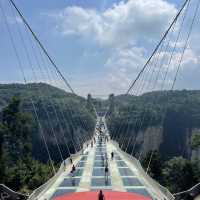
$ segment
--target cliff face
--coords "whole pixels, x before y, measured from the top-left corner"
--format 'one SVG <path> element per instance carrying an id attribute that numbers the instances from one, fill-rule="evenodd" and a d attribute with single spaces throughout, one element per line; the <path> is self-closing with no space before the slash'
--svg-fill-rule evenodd
<path id="1" fill-rule="evenodd" d="M 141 95 L 136 97 L 132 96 L 125 97 L 121 96 L 115 98 L 110 104 L 114 110 L 107 116 L 108 126 L 112 135 L 117 136 L 115 135 L 124 133 L 125 141 L 128 142 L 131 135 L 132 139 L 128 151 L 131 152 L 131 148 L 135 149 L 134 153 L 139 154 L 141 147 L 144 155 L 151 150 L 157 149 L 165 159 L 169 159 L 175 156 L 182 156 L 191 159 L 194 157 L 199 157 L 199 150 L 192 150 L 191 145 L 191 138 L 194 133 L 200 135 L 200 117 L 199 113 L 200 107 L 200 91 L 190 91 L 182 90 L 184 91 L 162 92 L 153 92 Z M 169 98 L 165 98 L 167 94 Z M 135 136 L 137 142 L 135 143 Z"/>
<path id="2" fill-rule="evenodd" d="M 143 153 L 144 155 L 150 151 L 151 150 L 157 150 L 159 149 L 161 144 L 163 140 L 163 133 L 162 135 L 163 131 L 163 128 L 161 127 L 150 127 L 148 128 L 144 131 L 142 132 L 141 130 L 138 134 L 138 138 L 141 137 L 143 145 Z"/>
<path id="3" fill-rule="evenodd" d="M 149 127 L 142 131 L 139 131 L 136 137 L 136 145 L 139 152 L 142 148 L 142 154 L 145 155 L 150 151 L 155 150 L 159 151 L 166 159 L 171 157 L 178 156 L 182 156 L 187 158 L 193 160 L 197 159 L 200 160 L 200 148 L 193 150 L 191 147 L 191 136 L 195 133 L 199 133 L 200 135 L 200 129 L 195 128 L 193 129 L 187 129 L 186 132 L 176 133 L 172 132 L 174 134 L 166 133 L 163 127 L 156 126 L 158 127 Z M 174 137 L 174 135 L 179 135 L 179 137 Z"/>

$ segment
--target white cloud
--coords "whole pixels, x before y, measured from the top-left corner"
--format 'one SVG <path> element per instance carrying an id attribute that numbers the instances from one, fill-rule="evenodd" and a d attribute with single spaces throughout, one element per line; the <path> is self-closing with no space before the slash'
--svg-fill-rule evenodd
<path id="1" fill-rule="evenodd" d="M 162 90 L 164 85 L 164 89 L 171 89 L 176 73 L 177 70 L 179 66 L 178 77 L 176 80 L 176 83 L 175 88 L 181 89 L 184 88 L 188 88 L 186 87 L 192 84 L 193 86 L 198 84 L 195 82 L 199 79 L 193 79 L 191 74 L 193 74 L 193 77 L 195 77 L 195 72 L 196 74 L 199 70 L 200 64 L 200 57 L 197 52 L 196 52 L 192 49 L 189 47 L 185 50 L 183 58 L 182 57 L 182 48 L 181 51 L 174 52 L 174 53 L 169 66 L 169 62 L 171 55 L 171 53 L 167 52 L 162 52 L 159 59 L 158 63 L 160 63 L 158 65 L 153 67 L 157 67 L 156 72 L 156 73 L 159 72 L 159 74 L 155 87 L 151 87 L 153 86 L 155 82 L 155 78 L 150 88 L 155 90 Z M 165 73 L 168 73 L 166 74 L 167 76 L 165 80 L 164 76 L 165 77 Z M 161 70 L 157 69 L 161 66 Z M 181 84 L 180 86 L 180 82 L 181 80 Z M 158 75 L 153 75 L 156 76 Z"/>
<path id="2" fill-rule="evenodd" d="M 7 16 L 7 21 L 10 25 L 23 24 L 23 23 L 22 19 L 18 16 Z M 0 19 L 0 23 L 1 21 L 2 20 L 4 19 Z"/>
<path id="3" fill-rule="evenodd" d="M 104 79 L 105 85 L 109 85 L 111 91 L 115 92 L 120 91 L 125 91 L 135 77 L 139 70 L 143 65 L 145 61 L 145 51 L 147 47 L 153 40 L 154 44 L 156 39 L 161 36 L 168 26 L 177 11 L 174 5 L 162 0 L 131 0 L 126 2 L 122 1 L 118 4 L 115 4 L 110 8 L 101 12 L 93 9 L 88 9 L 76 6 L 68 7 L 52 15 L 56 19 L 58 32 L 67 37 L 72 35 L 85 41 L 89 44 L 95 44 L 99 48 L 103 48 L 108 51 L 110 51 L 104 66 L 107 71 L 107 75 Z M 138 43 L 143 43 L 139 47 Z"/>
<path id="4" fill-rule="evenodd" d="M 144 50 L 145 49 L 134 47 L 130 48 L 125 48 L 121 49 L 121 48 L 116 50 L 114 54 L 107 60 L 106 65 L 107 67 L 112 68 L 114 67 L 115 69 L 116 67 L 119 69 L 126 67 L 127 68 L 137 69 L 139 64 L 140 65 L 143 64 Z"/>
<path id="5" fill-rule="evenodd" d="M 190 48 L 186 49 L 186 50 L 184 54 L 182 65 L 183 67 L 187 67 L 189 65 L 194 66 L 198 64 L 200 64 L 200 56 L 195 53 L 197 52 L 195 52 Z"/>
<path id="6" fill-rule="evenodd" d="M 163 62 L 163 67 L 168 68 L 169 63 L 170 61 L 169 71 L 173 71 L 172 72 L 176 70 L 180 62 L 181 61 L 181 68 L 190 68 L 194 67 L 198 64 L 200 64 L 200 58 L 197 53 L 192 49 L 189 46 L 185 51 L 182 60 L 182 62 L 181 59 L 183 51 L 183 49 L 180 49 L 180 51 L 174 52 L 170 63 L 171 53 L 172 52 L 164 52 L 160 53 L 160 59 L 159 63 Z"/>
<path id="7" fill-rule="evenodd" d="M 150 54 L 155 44 L 166 30 L 177 11 L 176 7 L 172 4 L 164 0 L 130 0 L 126 2 L 122 0 L 119 4 L 115 4 L 109 9 L 101 11 L 74 6 L 68 7 L 53 14 L 53 18 L 56 19 L 57 31 L 66 37 L 73 36 L 84 41 L 88 45 L 95 44 L 96 50 L 101 49 L 108 54 L 101 59 L 106 60 L 103 68 L 107 71 L 107 75 L 102 77 L 102 84 L 99 79 L 94 83 L 95 80 L 89 81 L 82 91 L 90 92 L 95 91 L 97 86 L 102 85 L 99 89 L 100 93 L 107 92 L 105 93 L 113 92 L 118 93 L 125 92 L 132 81 L 136 77 L 138 72 L 143 66 L 149 54 Z M 189 48 L 186 51 L 181 67 L 181 71 L 187 74 L 187 71 L 192 69 L 194 71 L 199 65 L 200 61 L 199 52 Z M 183 39 L 176 44 L 177 48 L 169 69 L 169 76 L 166 82 L 168 87 L 171 84 L 177 67 L 177 63 L 180 58 L 182 49 L 184 45 Z M 165 55 L 165 60 L 163 64 L 164 69 L 161 73 L 165 72 L 170 56 L 170 52 L 161 52 L 161 54 Z M 163 74 L 158 80 L 157 89 L 162 85 L 162 79 L 164 76 Z M 175 44 L 173 40 L 168 44 L 172 49 Z M 86 54 L 90 56 L 91 52 L 86 50 Z M 187 81 L 190 81 L 191 76 L 188 76 Z M 196 50 L 200 47 L 197 45 Z"/>
<path id="8" fill-rule="evenodd" d="M 140 69 L 143 65 L 145 61 L 144 57 L 145 51 L 143 48 L 131 47 L 133 48 L 129 48 L 117 49 L 115 52 L 107 61 L 105 65 L 108 69 L 107 82 L 110 86 L 114 92 L 115 91 L 117 94 L 120 90 L 121 91 L 125 92 L 133 79 L 135 78 Z"/>
<path id="9" fill-rule="evenodd" d="M 102 12 L 96 11 L 98 10 L 87 9 L 75 6 L 71 7 L 67 7 L 58 13 L 54 13 L 54 17 L 58 20 L 57 27 L 60 32 L 64 35 L 75 35 L 84 39 L 93 41 L 102 46 L 122 46 L 131 44 L 143 39 L 150 40 L 154 39 L 161 35 L 169 24 L 170 21 L 177 11 L 174 5 L 170 4 L 165 1 L 161 0 L 131 0 L 127 2 L 122 1 L 118 4 L 112 5 L 114 6 Z"/>

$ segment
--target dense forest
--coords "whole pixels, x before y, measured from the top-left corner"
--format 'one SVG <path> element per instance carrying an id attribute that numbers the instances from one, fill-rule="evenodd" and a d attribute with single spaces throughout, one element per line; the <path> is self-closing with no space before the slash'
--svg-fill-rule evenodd
<path id="1" fill-rule="evenodd" d="M 200 155 L 199 151 L 200 143 L 200 91 L 184 91 L 159 91 L 147 93 L 140 96 L 122 95 L 118 96 L 110 95 L 109 100 L 109 110 L 107 114 L 107 121 L 111 136 L 113 139 L 118 141 L 122 149 L 133 155 L 141 161 L 145 170 L 148 168 L 148 171 L 150 175 L 161 183 L 169 188 L 171 192 L 177 192 L 188 189 L 196 183 L 200 182 Z"/>
<path id="2" fill-rule="evenodd" d="M 90 138 L 93 133 L 95 125 L 95 113 L 92 105 L 90 99 L 86 100 L 85 99 L 46 84 L 41 83 L 39 84 L 30 84 L 26 85 L 20 84 L 16 84 L 0 85 L 0 170 L 0 183 L 3 183 L 14 190 L 26 193 L 30 192 L 48 180 L 53 174 L 48 155 L 43 139 L 45 137 L 50 153 L 55 168 L 59 167 L 60 162 L 71 154 L 72 154 L 81 149 L 84 142 Z M 55 138 L 55 134 L 60 148 L 60 153 Z"/>

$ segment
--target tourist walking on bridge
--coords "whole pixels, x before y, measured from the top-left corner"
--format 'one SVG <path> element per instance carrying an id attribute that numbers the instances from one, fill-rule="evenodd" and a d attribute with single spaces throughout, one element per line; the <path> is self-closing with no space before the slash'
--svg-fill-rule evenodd
<path id="1" fill-rule="evenodd" d="M 75 165 L 72 165 L 72 167 L 71 172 L 73 178 L 74 175 L 75 170 L 76 171 Z"/>
<path id="2" fill-rule="evenodd" d="M 106 163 L 105 168 L 105 179 L 107 183 L 108 181 L 108 175 L 109 171 L 108 167 L 108 163 Z"/>
<path id="3" fill-rule="evenodd" d="M 98 200 L 105 200 L 105 197 L 101 189 L 98 196 Z"/>
<path id="4" fill-rule="evenodd" d="M 70 163 L 73 164 L 73 161 L 71 156 L 70 159 Z"/>
<path id="5" fill-rule="evenodd" d="M 111 158 L 113 161 L 114 156 L 114 152 L 111 152 Z"/>

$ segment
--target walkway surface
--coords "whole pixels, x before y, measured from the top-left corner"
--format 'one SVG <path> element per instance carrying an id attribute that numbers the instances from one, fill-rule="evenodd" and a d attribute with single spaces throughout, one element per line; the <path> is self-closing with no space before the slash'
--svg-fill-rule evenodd
<path id="1" fill-rule="evenodd" d="M 59 177 L 51 187 L 45 193 L 40 196 L 42 197 L 37 199 L 42 200 L 53 200 L 64 195 L 75 192 L 98 191 L 100 190 L 109 191 L 130 192 L 131 193 L 141 194 L 152 199 L 157 199 L 161 200 L 166 198 L 151 187 L 139 173 L 130 160 L 125 157 L 122 153 L 118 152 L 114 144 L 110 141 L 106 142 L 104 138 L 103 142 L 100 136 L 96 136 L 96 141 L 94 145 L 90 144 L 82 156 L 81 156 L 76 160 L 74 162 L 76 166 L 76 170 L 73 176 L 70 172 L 71 170 L 71 166 L 68 166 L 65 171 Z M 107 181 L 105 177 L 105 170 L 106 156 L 108 159 L 108 164 L 109 172 Z M 114 152 L 114 157 L 115 158 L 111 159 L 111 152 Z M 106 129 L 104 129 L 104 134 L 106 134 Z"/>
<path id="2" fill-rule="evenodd" d="M 200 195 L 196 197 L 195 200 L 200 200 Z"/>
<path id="3" fill-rule="evenodd" d="M 105 191 L 104 190 L 103 195 L 105 198 L 105 200 L 152 200 L 148 197 L 146 197 L 142 195 L 138 194 L 131 193 L 125 192 L 117 192 L 109 191 Z M 91 191 L 93 192 L 79 192 L 73 193 L 66 195 L 58 197 L 54 200 L 98 200 L 99 192 L 95 191 Z"/>

